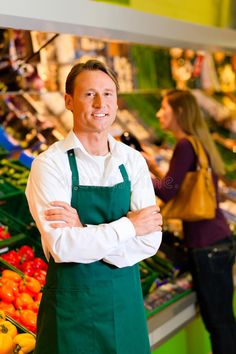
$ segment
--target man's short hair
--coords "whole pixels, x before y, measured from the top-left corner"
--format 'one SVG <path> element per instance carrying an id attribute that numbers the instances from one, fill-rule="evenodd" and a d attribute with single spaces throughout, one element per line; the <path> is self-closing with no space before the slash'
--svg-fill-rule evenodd
<path id="1" fill-rule="evenodd" d="M 93 59 L 94 60 L 88 60 L 87 62 L 83 63 L 79 63 L 73 66 L 68 75 L 66 80 L 65 89 L 66 93 L 70 95 L 73 95 L 74 88 L 74 84 L 77 77 L 81 72 L 88 71 L 94 71 L 99 70 L 105 73 L 112 79 L 116 86 L 117 92 L 119 89 L 119 85 L 117 77 L 117 74 L 110 68 L 103 63 L 97 60 Z"/>

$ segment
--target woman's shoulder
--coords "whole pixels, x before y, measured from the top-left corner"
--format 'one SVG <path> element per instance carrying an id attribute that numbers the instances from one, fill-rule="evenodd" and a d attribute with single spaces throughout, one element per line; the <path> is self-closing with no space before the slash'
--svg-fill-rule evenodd
<path id="1" fill-rule="evenodd" d="M 190 141 L 186 138 L 183 138 L 179 140 L 176 145 L 173 154 L 173 160 L 178 164 L 190 166 L 192 169 L 194 165 L 195 166 L 197 158 L 196 154 L 192 145 Z"/>
<path id="2" fill-rule="evenodd" d="M 182 138 L 177 142 L 175 147 L 175 151 L 181 151 L 185 152 L 187 151 L 191 152 L 195 154 L 194 149 L 191 143 L 188 139 L 184 137 L 185 138 Z"/>

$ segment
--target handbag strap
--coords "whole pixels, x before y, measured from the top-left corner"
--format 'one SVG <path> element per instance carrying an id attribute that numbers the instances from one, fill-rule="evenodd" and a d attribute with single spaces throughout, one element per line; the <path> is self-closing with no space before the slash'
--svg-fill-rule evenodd
<path id="1" fill-rule="evenodd" d="M 207 156 L 202 144 L 196 137 L 190 136 L 185 137 L 189 140 L 193 147 L 198 159 L 198 164 L 200 168 L 208 169 L 210 168 Z"/>

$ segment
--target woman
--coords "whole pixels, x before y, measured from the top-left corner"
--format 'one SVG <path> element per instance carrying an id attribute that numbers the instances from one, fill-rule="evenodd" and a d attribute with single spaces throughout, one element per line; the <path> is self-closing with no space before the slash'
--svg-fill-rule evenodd
<path id="1" fill-rule="evenodd" d="M 172 132 L 177 141 L 167 174 L 162 178 L 153 181 L 156 195 L 166 203 L 174 197 L 181 185 L 187 172 L 196 170 L 197 157 L 191 143 L 186 137 L 190 135 L 197 138 L 202 144 L 207 154 L 212 171 L 216 194 L 217 209 L 214 219 L 194 222 L 183 222 L 184 239 L 189 251 L 191 270 L 201 312 L 204 323 L 210 334 L 213 354 L 236 354 L 236 325 L 232 307 L 233 293 L 232 267 L 234 259 L 233 244 L 230 230 L 222 212 L 219 208 L 218 181 L 218 175 L 224 174 L 224 166 L 215 146 L 195 98 L 189 91 L 177 90 L 172 90 L 165 95 L 160 109 L 157 113 L 162 129 Z"/>

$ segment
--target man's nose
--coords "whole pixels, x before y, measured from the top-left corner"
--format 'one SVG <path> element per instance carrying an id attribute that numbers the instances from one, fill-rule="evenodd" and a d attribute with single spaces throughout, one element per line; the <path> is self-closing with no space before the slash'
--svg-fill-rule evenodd
<path id="1" fill-rule="evenodd" d="M 96 94 L 94 98 L 93 105 L 96 107 L 102 107 L 103 105 L 103 99 L 101 95 L 97 94 Z"/>

